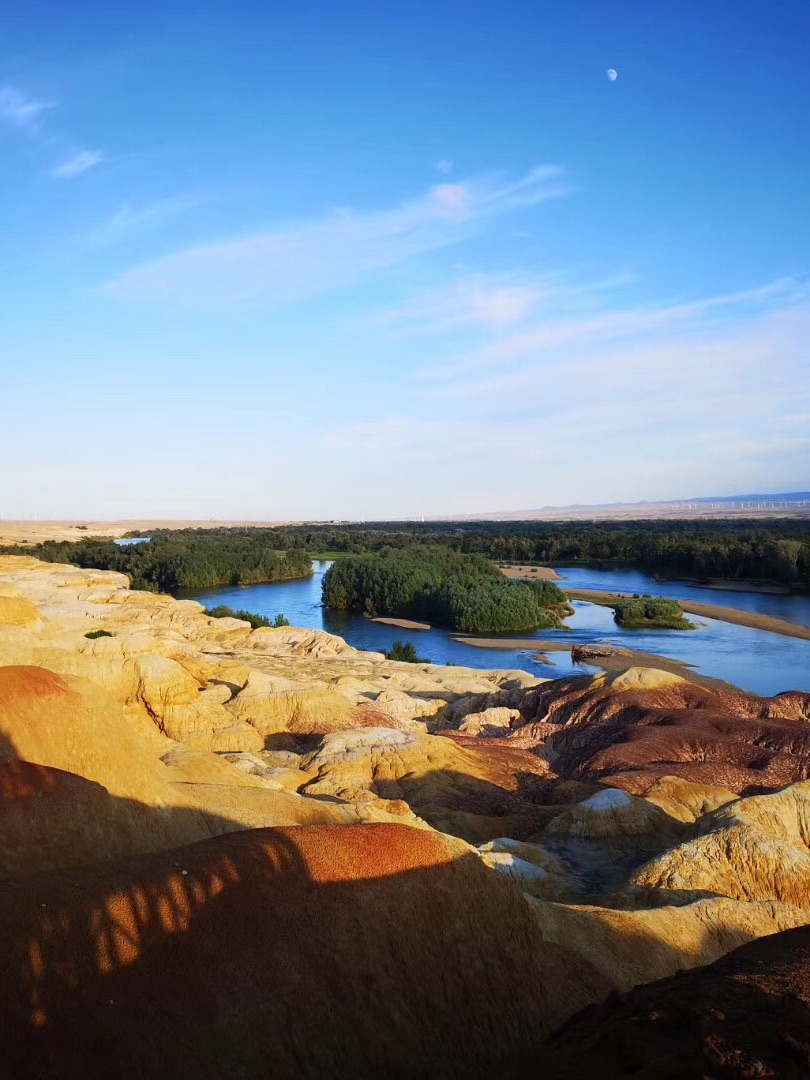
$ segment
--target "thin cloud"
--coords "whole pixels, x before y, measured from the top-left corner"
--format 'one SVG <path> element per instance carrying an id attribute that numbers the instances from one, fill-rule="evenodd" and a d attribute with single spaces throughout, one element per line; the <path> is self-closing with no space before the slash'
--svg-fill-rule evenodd
<path id="1" fill-rule="evenodd" d="M 172 219 L 190 210 L 198 204 L 197 199 L 186 197 L 178 197 L 155 201 L 149 204 L 134 207 L 127 203 L 122 204 L 116 211 L 94 228 L 88 231 L 81 239 L 89 247 L 106 247 L 122 243 L 143 232 L 163 225 Z"/>
<path id="2" fill-rule="evenodd" d="M 464 507 L 491 508 L 480 504 L 481 490 L 503 492 L 503 507 L 517 509 L 550 503 L 591 502 L 658 497 L 663 487 L 685 495 L 702 490 L 744 490 L 749 483 L 767 482 L 775 466 L 800 462 L 810 446 L 804 403 L 810 399 L 810 370 L 806 362 L 806 342 L 810 333 L 810 303 L 739 310 L 734 319 L 712 323 L 705 314 L 719 298 L 709 298 L 674 333 L 669 321 L 623 342 L 586 341 L 572 351 L 531 359 L 507 373 L 492 373 L 471 383 L 450 377 L 442 387 L 432 387 L 394 417 L 375 422 L 355 422 L 323 433 L 321 440 L 344 471 L 364 467 L 370 488 L 391 460 L 398 463 L 403 494 L 412 472 L 415 481 L 428 467 L 433 478 L 439 474 Z M 756 297 L 767 293 L 767 289 L 750 291 Z"/>
<path id="3" fill-rule="evenodd" d="M 0 121 L 18 129 L 27 130 L 34 130 L 39 124 L 42 114 L 56 107 L 56 102 L 50 101 L 42 101 L 26 96 L 23 92 L 12 86 L 7 85 L 0 87 Z"/>
<path id="4" fill-rule="evenodd" d="M 82 175 L 99 165 L 104 159 L 103 153 L 99 151 L 82 150 L 73 154 L 52 169 L 51 174 L 56 179 L 73 179 Z"/>
<path id="5" fill-rule="evenodd" d="M 443 249 L 483 232 L 492 222 L 520 209 L 567 193 L 561 169 L 544 165 L 513 181 L 497 176 L 472 178 L 458 183 L 436 185 L 420 197 L 386 210 L 342 213 L 304 223 L 288 225 L 234 241 L 193 248 L 134 268 L 104 287 L 107 294 L 127 301 L 217 305 L 261 303 L 281 304 L 338 289 L 428 252 Z"/>
<path id="6" fill-rule="evenodd" d="M 540 304 L 558 292 L 557 286 L 549 280 L 524 280 L 504 275 L 474 275 L 459 279 L 451 285 L 419 296 L 400 307 L 373 317 L 368 322 L 380 325 L 390 325 L 407 333 L 424 334 L 443 333 L 467 326 L 491 329 L 513 325 L 522 321 Z"/>
<path id="7" fill-rule="evenodd" d="M 571 272 L 540 276 L 523 276 L 516 274 L 481 274 L 462 277 L 450 285 L 419 294 L 398 307 L 371 317 L 365 321 L 372 325 L 391 326 L 398 335 L 421 335 L 443 333 L 466 327 L 492 331 L 523 323 L 540 308 L 545 311 L 553 301 L 558 314 L 568 304 L 573 306 L 594 298 L 606 290 L 627 284 L 635 279 L 630 275 L 622 274 L 583 285 L 573 282 Z"/>
<path id="8" fill-rule="evenodd" d="M 417 374 L 418 378 L 435 382 L 450 381 L 459 389 L 459 380 L 491 368 L 502 374 L 505 368 L 527 362 L 534 368 L 548 356 L 568 356 L 572 350 L 583 349 L 593 342 L 603 348 L 619 343 L 630 343 L 662 330 L 669 335 L 702 331 L 715 324 L 734 323 L 762 312 L 799 305 L 808 299 L 808 289 L 788 278 L 754 289 L 682 303 L 650 305 L 592 312 L 572 318 L 545 312 L 541 323 L 526 327 L 519 332 L 504 336 L 451 365 L 426 368 Z M 587 287 L 580 292 L 587 294 Z"/>

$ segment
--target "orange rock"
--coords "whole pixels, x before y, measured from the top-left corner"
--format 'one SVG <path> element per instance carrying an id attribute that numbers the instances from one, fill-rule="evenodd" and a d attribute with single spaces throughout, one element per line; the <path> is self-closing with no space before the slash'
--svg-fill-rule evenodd
<path id="1" fill-rule="evenodd" d="M 486 867 L 463 843 L 401 826 L 275 829 L 239 833 L 182 849 L 91 870 L 7 884 L 0 891 L 0 1023 L 15 1036 L 4 1045 L 4 1073 L 14 1077 L 100 1075 L 225 1077 L 498 1076 L 512 1056 L 535 1052 L 544 1035 L 585 1004 L 604 995 L 608 984 L 562 945 L 535 946 L 535 920 L 519 890 Z"/>

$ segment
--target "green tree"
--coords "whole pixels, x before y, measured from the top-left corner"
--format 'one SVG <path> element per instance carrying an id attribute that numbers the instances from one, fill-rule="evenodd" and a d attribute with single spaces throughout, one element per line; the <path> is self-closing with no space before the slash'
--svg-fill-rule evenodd
<path id="1" fill-rule="evenodd" d="M 413 644 L 409 642 L 405 643 L 400 640 L 395 641 L 390 649 L 384 652 L 384 656 L 390 660 L 412 663 L 430 663 L 430 660 L 419 656 Z"/>

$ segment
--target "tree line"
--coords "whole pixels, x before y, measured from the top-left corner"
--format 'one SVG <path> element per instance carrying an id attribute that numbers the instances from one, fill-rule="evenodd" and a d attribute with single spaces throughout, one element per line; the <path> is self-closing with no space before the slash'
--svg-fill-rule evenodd
<path id="1" fill-rule="evenodd" d="M 48 561 L 72 562 L 82 566 L 117 570 L 129 574 L 136 587 L 170 592 L 197 591 L 229 584 L 250 584 L 301 578 L 311 574 L 308 552 L 352 554 L 380 552 L 383 548 L 418 551 L 438 545 L 462 554 L 483 555 L 495 561 L 560 565 L 586 563 L 632 566 L 662 577 L 679 578 L 777 581 L 797 588 L 810 589 L 810 523 L 779 519 L 760 522 L 730 520 L 726 521 L 526 522 L 397 522 L 169 530 L 155 531 L 150 543 L 123 547 L 92 537 L 76 543 L 51 542 L 29 547 L 5 547 L 4 553 L 33 555 Z"/>
<path id="2" fill-rule="evenodd" d="M 131 587 L 176 595 L 230 585 L 235 586 L 292 580 L 312 576 L 311 559 L 304 549 L 277 550 L 265 540 L 269 530 L 223 530 L 161 530 L 155 532 L 148 543 L 120 547 L 111 540 L 92 538 L 76 542 L 49 541 L 31 547 L 5 547 L 3 553 L 28 555 L 50 562 L 70 563 L 81 567 L 113 570 L 129 575 Z"/>
<path id="3" fill-rule="evenodd" d="M 501 632 L 557 627 L 568 610 L 564 594 L 552 582 L 520 582 L 507 580 L 492 562 L 482 555 L 464 555 L 441 545 L 406 550 L 384 549 L 379 552 L 337 560 L 325 574 L 323 582 L 323 602 L 326 607 L 363 613 L 371 617 L 391 616 L 424 620 L 449 629 L 464 632 Z"/>
<path id="4" fill-rule="evenodd" d="M 810 589 L 810 522 L 777 519 L 754 522 L 734 519 L 722 521 L 685 520 L 605 522 L 394 522 L 282 526 L 267 530 L 252 530 L 266 534 L 266 544 L 278 550 L 306 549 L 315 552 L 360 554 L 390 548 L 406 549 L 441 545 L 463 554 L 482 554 L 496 561 L 549 564 L 606 563 L 636 567 L 654 575 L 676 578 L 746 580 L 768 580 Z"/>

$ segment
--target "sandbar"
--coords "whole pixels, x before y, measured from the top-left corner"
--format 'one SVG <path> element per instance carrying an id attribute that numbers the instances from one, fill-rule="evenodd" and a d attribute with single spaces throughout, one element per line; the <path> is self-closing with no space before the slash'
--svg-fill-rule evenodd
<path id="1" fill-rule="evenodd" d="M 431 624 L 406 619 L 383 617 L 376 617 L 369 620 L 373 622 L 397 627 L 410 630 L 427 631 L 432 629 Z"/>
<path id="2" fill-rule="evenodd" d="M 560 576 L 553 568 L 541 566 L 521 565 L 509 565 L 501 568 L 501 572 L 506 576 L 510 578 L 517 578 L 554 581 L 562 580 Z"/>
<path id="3" fill-rule="evenodd" d="M 463 644 L 481 648 L 496 649 L 531 649 L 539 652 L 558 651 L 568 651 L 571 647 L 570 643 L 562 641 L 543 641 L 536 639 L 515 639 L 475 637 L 463 635 L 451 635 L 453 640 Z"/>

